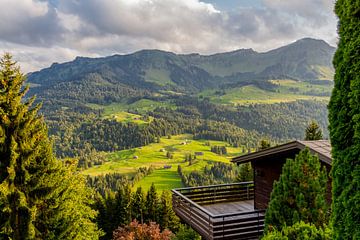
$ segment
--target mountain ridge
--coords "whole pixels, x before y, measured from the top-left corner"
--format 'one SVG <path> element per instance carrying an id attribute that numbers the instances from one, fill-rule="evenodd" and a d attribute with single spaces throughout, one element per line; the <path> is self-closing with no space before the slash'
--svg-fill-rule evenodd
<path id="1" fill-rule="evenodd" d="M 332 57 L 336 49 L 322 40 L 304 38 L 285 46 L 265 52 L 260 53 L 250 49 L 240 49 L 228 52 L 209 55 L 191 54 L 180 54 L 159 50 L 141 50 L 131 54 L 122 55 L 116 54 L 111 56 L 98 58 L 76 57 L 73 61 L 53 64 L 49 67 L 28 75 L 28 82 L 34 84 L 33 92 L 40 94 L 47 91 L 53 91 L 61 86 L 66 91 L 71 91 L 75 88 L 80 88 L 84 85 L 90 86 L 92 92 L 98 86 L 105 87 L 111 92 L 116 92 L 120 88 L 125 91 L 138 90 L 154 93 L 161 91 L 173 91 L 181 93 L 195 93 L 205 89 L 218 88 L 222 89 L 231 86 L 244 85 L 276 79 L 290 79 L 298 81 L 307 81 L 332 80 L 333 72 Z"/>

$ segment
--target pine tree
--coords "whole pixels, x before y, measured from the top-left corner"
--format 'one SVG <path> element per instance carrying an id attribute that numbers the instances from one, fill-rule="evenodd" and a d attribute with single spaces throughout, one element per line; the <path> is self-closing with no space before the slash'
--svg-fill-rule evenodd
<path id="1" fill-rule="evenodd" d="M 335 7 L 335 11 L 338 17 L 339 21 L 338 27 L 339 41 L 337 50 L 334 56 L 333 63 L 335 68 L 334 87 L 329 105 L 329 130 L 332 148 L 332 177 L 333 181 L 332 198 L 332 226 L 334 234 L 332 239 L 360 239 L 360 230 L 359 226 L 360 220 L 360 116 L 360 14 L 360 2 L 357 0 L 337 0 Z"/>
<path id="2" fill-rule="evenodd" d="M 318 227 L 323 227 L 327 222 L 327 217 L 326 213 L 328 208 L 326 201 L 326 196 L 327 174 L 325 169 L 321 170 L 321 165 L 317 156 L 313 156 L 307 148 L 306 148 L 297 155 L 294 160 L 288 159 L 284 165 L 280 177 L 279 181 L 275 182 L 270 201 L 269 206 L 266 212 L 265 225 L 265 232 L 267 232 L 275 229 L 280 231 L 283 226 L 290 226 L 298 222 L 303 221 L 306 223 L 311 223 Z"/>
<path id="3" fill-rule="evenodd" d="M 125 223 L 129 223 L 131 222 L 133 218 L 132 203 L 132 197 L 131 186 L 128 184 L 127 183 L 124 187 L 124 203 L 126 203 L 125 208 L 126 219 Z"/>
<path id="4" fill-rule="evenodd" d="M 239 182 L 253 181 L 253 170 L 250 162 L 242 164 L 241 164 L 239 168 L 239 172 L 237 178 L 236 176 L 236 181 Z"/>
<path id="5" fill-rule="evenodd" d="M 128 221 L 129 217 L 127 216 L 128 210 L 127 208 L 128 204 L 125 193 L 125 190 L 123 186 L 121 186 L 116 193 L 115 198 L 115 214 L 116 214 L 115 218 L 116 226 L 120 226 L 119 225 L 128 223 Z"/>
<path id="6" fill-rule="evenodd" d="M 323 139 L 323 136 L 322 131 L 316 121 L 314 121 L 314 120 L 310 122 L 305 131 L 305 139 L 303 140 L 319 140 Z"/>
<path id="7" fill-rule="evenodd" d="M 172 208 L 171 197 L 170 193 L 167 191 L 163 191 L 160 199 L 159 214 L 159 223 L 163 230 L 164 229 L 169 229 L 174 232 L 177 232 L 180 225 L 179 219 L 175 214 Z"/>
<path id="8" fill-rule="evenodd" d="M 0 186 L 0 239 L 98 239 L 99 233 L 95 225 L 89 220 L 95 217 L 95 212 L 87 205 L 91 203 L 91 193 L 85 186 L 85 179 L 80 175 L 74 172 L 76 162 L 68 162 L 64 165 L 53 157 L 51 143 L 47 136 L 47 130 L 42 117 L 37 115 L 40 105 L 31 108 L 35 98 L 26 99 L 22 101 L 29 87 L 23 87 L 25 79 L 10 54 L 5 54 L 0 62 Z"/>
<path id="9" fill-rule="evenodd" d="M 135 193 L 133 194 L 132 199 L 132 207 L 131 205 L 132 211 L 133 216 L 132 214 L 133 219 L 139 220 L 142 223 L 144 223 L 145 205 L 145 199 L 144 194 L 141 187 L 138 187 Z"/>
<path id="10" fill-rule="evenodd" d="M 146 213 L 146 217 L 147 221 L 152 222 L 158 222 L 158 214 L 159 201 L 154 183 L 153 182 L 146 196 L 146 209 L 147 209 Z"/>
<path id="11" fill-rule="evenodd" d="M 269 141 L 265 139 L 261 140 L 260 143 L 259 150 L 263 150 L 269 148 L 271 145 Z"/>

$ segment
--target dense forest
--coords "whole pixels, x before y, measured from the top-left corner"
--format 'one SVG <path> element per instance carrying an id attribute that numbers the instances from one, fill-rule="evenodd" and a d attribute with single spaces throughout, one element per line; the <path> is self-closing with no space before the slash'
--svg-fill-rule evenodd
<path id="1" fill-rule="evenodd" d="M 77 157 L 81 159 L 80 163 L 84 168 L 104 162 L 100 155 L 92 154 L 96 151 L 114 151 L 143 146 L 157 141 L 159 137 L 187 133 L 192 134 L 195 139 L 202 139 L 226 141 L 233 146 L 241 146 L 256 147 L 261 138 L 270 138 L 277 142 L 293 139 L 304 139 L 304 130 L 310 120 L 317 119 L 321 128 L 326 130 L 327 122 L 325 117 L 327 113 L 326 104 L 321 102 L 307 101 L 300 101 L 288 103 L 269 104 L 232 107 L 220 106 L 205 99 L 184 96 L 171 99 L 177 107 L 173 109 L 164 107 L 158 107 L 147 112 L 145 116 L 150 116 L 154 119 L 147 124 L 125 123 L 110 119 L 101 118 L 101 111 L 92 109 L 86 106 L 63 109 L 51 109 L 45 108 L 44 112 L 49 128 L 49 132 L 55 142 L 55 151 L 58 157 Z M 324 131 L 326 137 L 328 132 Z"/>
<path id="2" fill-rule="evenodd" d="M 237 165 L 218 162 L 213 163 L 208 165 L 201 171 L 193 171 L 189 173 L 183 173 L 181 166 L 178 166 L 178 172 L 182 180 L 185 185 L 190 187 L 212 185 L 228 183 L 241 182 L 251 181 L 253 178 L 253 172 L 251 168 L 250 164 L 244 164 L 240 166 L 235 166 Z"/>

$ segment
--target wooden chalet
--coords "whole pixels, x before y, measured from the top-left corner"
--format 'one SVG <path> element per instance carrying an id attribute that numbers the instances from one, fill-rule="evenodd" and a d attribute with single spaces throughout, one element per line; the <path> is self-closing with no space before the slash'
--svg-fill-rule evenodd
<path id="1" fill-rule="evenodd" d="M 322 164 L 329 172 L 331 168 L 331 147 L 329 141 L 325 140 L 318 140 L 316 141 L 295 141 L 233 158 L 232 162 L 238 164 L 250 162 L 254 171 L 254 182 L 249 182 L 185 188 L 176 189 L 172 190 L 173 208 L 175 212 L 181 220 L 189 225 L 200 234 L 203 238 L 208 240 L 219 239 L 257 239 L 263 234 L 265 212 L 269 202 L 274 181 L 279 179 L 283 165 L 287 159 L 294 159 L 299 152 L 307 146 L 312 153 L 318 155 Z M 328 200 L 331 201 L 331 180 L 329 180 L 328 187 Z"/>

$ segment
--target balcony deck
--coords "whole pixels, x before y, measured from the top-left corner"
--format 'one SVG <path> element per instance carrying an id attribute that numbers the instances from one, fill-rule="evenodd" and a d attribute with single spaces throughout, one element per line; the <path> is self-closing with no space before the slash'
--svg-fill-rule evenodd
<path id="1" fill-rule="evenodd" d="M 242 201 L 238 201 L 221 203 L 204 205 L 202 207 L 207 210 L 214 215 L 227 213 L 242 212 L 254 211 L 254 204 L 253 200 L 246 200 Z"/>
<path id="2" fill-rule="evenodd" d="M 243 183 L 227 184 L 176 189 L 172 190 L 173 194 L 173 208 L 176 214 L 186 223 L 199 233 L 203 238 L 208 240 L 219 239 L 258 239 L 262 234 L 264 226 L 264 220 L 265 210 L 255 210 L 253 201 L 254 195 L 254 187 L 252 182 L 247 182 Z"/>

